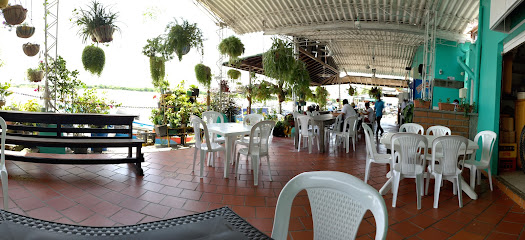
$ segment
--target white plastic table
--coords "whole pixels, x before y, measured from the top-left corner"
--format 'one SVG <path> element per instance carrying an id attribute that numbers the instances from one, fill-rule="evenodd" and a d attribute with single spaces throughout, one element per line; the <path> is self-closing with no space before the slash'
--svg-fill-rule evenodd
<path id="1" fill-rule="evenodd" d="M 232 159 L 232 153 L 234 142 L 238 136 L 249 135 L 251 132 L 251 126 L 246 126 L 241 123 L 210 123 L 212 124 L 207 124 L 208 132 L 224 136 L 225 140 L 226 154 L 226 161 L 224 161 L 224 178 L 228 178 L 229 174 L 229 166 Z"/>
<path id="2" fill-rule="evenodd" d="M 474 190 L 462 179 L 462 190 L 472 199 L 477 199 L 478 197 Z M 384 144 L 387 149 L 391 150 L 391 140 L 392 136 L 396 133 L 386 133 L 381 137 L 380 142 L 380 143 Z M 468 143 L 467 154 L 475 152 L 475 150 L 479 148 L 477 143 L 469 139 L 468 138 Z M 393 179 L 390 177 L 389 179 L 380 190 L 380 194 L 385 195 L 391 188 L 391 183 Z M 432 143 L 436 136 L 430 135 L 423 135 L 427 138 L 428 144 L 428 149 L 432 149 Z M 460 151 L 465 150 L 463 146 L 460 150 Z"/>

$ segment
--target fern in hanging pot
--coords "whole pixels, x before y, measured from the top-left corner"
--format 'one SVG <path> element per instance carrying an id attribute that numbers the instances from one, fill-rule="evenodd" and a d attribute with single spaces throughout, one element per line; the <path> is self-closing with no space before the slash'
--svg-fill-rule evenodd
<path id="1" fill-rule="evenodd" d="M 222 55 L 228 55 L 230 59 L 229 60 L 230 65 L 234 65 L 238 60 L 238 57 L 242 55 L 243 54 L 245 50 L 244 45 L 239 38 L 238 38 L 234 36 L 229 37 L 222 40 L 218 47 L 219 51 Z"/>
<path id="2" fill-rule="evenodd" d="M 175 53 L 181 62 L 183 55 L 187 54 L 192 47 L 195 47 L 201 51 L 201 54 L 203 54 L 203 38 L 202 31 L 198 28 L 196 24 L 191 24 L 184 19 L 180 25 L 176 19 L 174 22 L 169 23 L 166 28 L 167 32 L 165 40 L 165 47 L 166 52 L 170 55 Z"/>
<path id="3" fill-rule="evenodd" d="M 27 77 L 29 81 L 34 82 L 39 82 L 43 79 L 44 75 L 44 71 L 43 70 L 44 66 L 41 62 L 38 67 L 33 69 L 34 68 L 31 68 L 27 69 Z"/>
<path id="4" fill-rule="evenodd" d="M 357 93 L 356 88 L 351 86 L 350 84 L 348 91 L 348 94 L 351 96 L 355 96 Z"/>
<path id="5" fill-rule="evenodd" d="M 152 80 L 152 82 L 155 88 L 162 88 L 164 82 L 165 72 L 165 62 L 164 58 L 160 57 L 151 56 L 149 60 L 150 64 L 150 72 Z"/>
<path id="6" fill-rule="evenodd" d="M 113 33 L 116 31 L 120 31 L 120 29 L 116 24 L 118 16 L 118 13 L 113 12 L 108 8 L 103 5 L 99 2 L 95 0 L 93 0 L 90 5 L 88 5 L 86 9 L 80 8 L 79 10 L 75 9 L 73 12 L 75 20 L 75 24 L 80 27 L 78 34 L 82 39 L 84 43 L 90 40 L 101 43 L 111 42 L 113 39 Z"/>
<path id="7" fill-rule="evenodd" d="M 229 69 L 231 70 L 228 70 L 227 74 L 232 80 L 236 80 L 240 78 L 241 74 L 241 72 L 237 70 L 233 69 Z"/>
<path id="8" fill-rule="evenodd" d="M 211 76 L 212 78 L 211 70 L 212 69 L 203 64 L 198 64 L 195 66 L 195 70 L 196 78 L 199 83 L 207 88 L 207 106 L 210 106 L 210 100 L 211 102 L 210 96 Z"/>
<path id="9" fill-rule="evenodd" d="M 86 70 L 95 75 L 96 75 L 100 76 L 102 71 L 103 71 L 105 63 L 105 55 L 104 51 L 100 48 L 96 46 L 92 45 L 85 47 L 82 54 L 82 62 L 85 69 Z"/>

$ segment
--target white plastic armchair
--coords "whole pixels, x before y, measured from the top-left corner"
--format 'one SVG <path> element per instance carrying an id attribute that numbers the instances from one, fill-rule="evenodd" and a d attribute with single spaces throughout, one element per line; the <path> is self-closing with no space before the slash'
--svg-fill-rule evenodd
<path id="1" fill-rule="evenodd" d="M 362 123 L 362 126 L 364 130 L 365 136 L 366 147 L 367 157 L 366 155 L 365 175 L 364 182 L 367 183 L 369 177 L 370 167 L 371 163 L 384 164 L 390 164 L 391 162 L 391 154 L 380 154 L 378 153 L 376 148 L 376 144 L 371 136 L 373 136 L 373 130 L 366 124 L 368 123 Z"/>
<path id="2" fill-rule="evenodd" d="M 432 159 L 431 163 L 428 167 L 428 171 L 431 176 L 435 178 L 434 199 L 434 208 L 438 208 L 439 197 L 442 180 L 447 180 L 453 182 L 453 193 L 458 195 L 459 207 L 463 207 L 462 196 L 462 187 L 461 183 L 463 179 L 461 175 L 463 169 L 468 146 L 468 139 L 462 136 L 442 136 L 434 139 L 432 143 Z M 430 183 L 430 176 L 427 178 L 425 194 L 428 194 L 428 190 Z M 439 158 L 439 164 L 437 161 L 437 154 L 439 148 L 441 155 Z M 462 160 L 458 162 L 458 160 L 461 155 L 463 156 Z M 461 147 L 465 147 L 462 150 Z"/>
<path id="3" fill-rule="evenodd" d="M 206 124 L 217 123 L 223 123 L 225 122 L 224 117 L 220 112 L 212 111 L 207 111 L 202 113 L 202 119 Z M 224 137 L 219 137 L 215 134 L 212 134 L 212 136 L 211 141 L 215 143 L 225 143 L 225 141 Z"/>
<path id="4" fill-rule="evenodd" d="M 319 138 L 318 136 L 311 126 L 312 126 L 312 118 L 309 116 L 298 116 L 297 122 L 298 124 L 298 128 L 296 128 L 296 131 L 299 131 L 299 138 L 298 147 L 299 145 L 298 151 L 300 151 L 301 147 L 301 142 L 303 138 L 307 138 L 307 143 L 310 154 L 312 151 L 312 147 L 314 139 L 315 138 L 317 138 L 318 151 L 320 148 Z"/>
<path id="5" fill-rule="evenodd" d="M 483 131 L 478 133 L 475 137 L 474 142 L 477 144 L 479 144 L 480 137 L 482 142 L 481 151 L 481 156 L 480 161 L 476 160 L 476 153 L 472 154 L 470 160 L 465 160 L 465 167 L 470 169 L 470 187 L 474 189 L 475 188 L 476 176 L 477 175 L 478 186 L 481 182 L 481 174 L 480 170 L 485 169 L 487 170 L 489 183 L 491 191 L 493 191 L 492 179 L 491 174 L 491 162 L 493 150 L 497 136 L 496 132 L 490 131 Z"/>
<path id="6" fill-rule="evenodd" d="M 3 202 L 5 211 L 6 210 L 8 210 L 8 202 L 9 198 L 8 191 L 8 174 L 5 165 L 5 141 L 6 137 L 7 127 L 6 123 L 4 119 L 0 117 L 0 124 L 2 132 L 1 135 L 1 147 L 0 174 L 2 186 Z"/>
<path id="7" fill-rule="evenodd" d="M 287 238 L 292 203 L 297 194 L 303 190 L 307 191 L 312 213 L 314 233 L 314 239 L 319 240 L 338 240 L 355 239 L 360 224 L 366 211 L 370 210 L 374 216 L 376 228 L 376 240 L 382 239 L 386 239 L 388 224 L 388 215 L 385 203 L 383 198 L 374 188 L 355 177 L 346 173 L 330 171 L 318 171 L 301 173 L 292 179 L 285 185 L 280 194 L 276 206 L 275 217 L 273 225 L 272 238 L 278 240 L 286 240 Z"/>
<path id="8" fill-rule="evenodd" d="M 354 152 L 355 150 L 355 145 L 357 134 L 356 135 L 357 123 L 357 116 L 349 116 L 351 117 L 347 117 L 344 121 L 343 127 L 343 131 L 341 132 L 335 132 L 336 138 L 339 137 L 344 140 L 345 145 L 347 154 L 349 152 L 350 142 L 350 138 L 352 139 L 353 147 Z"/>
<path id="9" fill-rule="evenodd" d="M 264 120 L 264 116 L 260 114 L 249 114 L 245 116 L 243 123 L 245 125 L 252 126 L 259 122 L 263 121 Z"/>
<path id="10" fill-rule="evenodd" d="M 404 178 L 416 178 L 417 209 L 421 209 L 421 197 L 424 192 L 424 179 L 426 159 L 427 155 L 428 141 L 425 136 L 413 133 L 397 133 L 392 136 L 391 144 L 392 154 L 392 161 L 391 165 L 393 181 L 392 186 L 393 199 L 392 200 L 392 207 L 396 207 L 397 195 L 398 193 L 400 180 Z"/>
<path id="11" fill-rule="evenodd" d="M 198 117 L 192 115 L 190 118 L 190 122 L 193 127 L 195 136 L 195 148 L 193 164 L 193 171 L 195 170 L 195 166 L 197 154 L 198 151 L 200 151 L 200 177 L 202 178 L 203 176 L 206 153 L 214 154 L 220 151 L 225 151 L 225 148 L 220 145 L 216 143 L 211 142 L 209 138 L 209 134 L 206 123 Z M 210 165 L 214 166 L 213 162 L 215 158 L 210 157 L 209 158 Z M 203 136 L 204 140 L 200 137 Z M 203 134 L 200 132 L 203 131 Z"/>
<path id="12" fill-rule="evenodd" d="M 414 123 L 407 123 L 400 126 L 399 130 L 400 134 L 401 132 L 414 133 L 423 135 L 425 133 L 424 129 L 421 125 Z"/>
<path id="13" fill-rule="evenodd" d="M 439 137 L 442 136 L 451 135 L 451 129 L 447 127 L 443 126 L 432 126 L 428 128 L 426 132 L 426 135 L 431 135 Z"/>

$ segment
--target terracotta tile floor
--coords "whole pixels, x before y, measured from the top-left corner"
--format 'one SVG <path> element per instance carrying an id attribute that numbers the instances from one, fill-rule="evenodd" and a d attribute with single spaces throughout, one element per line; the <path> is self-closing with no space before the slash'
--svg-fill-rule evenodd
<path id="1" fill-rule="evenodd" d="M 193 149 L 148 153 L 144 165 L 145 177 L 137 177 L 130 165 L 50 165 L 7 161 L 9 176 L 10 211 L 41 219 L 72 224 L 95 226 L 114 226 L 134 224 L 176 217 L 228 206 L 255 226 L 266 233 L 271 233 L 276 201 L 283 186 L 294 176 L 305 171 L 329 170 L 346 172 L 362 179 L 364 175 L 365 161 L 365 146 L 362 136 L 356 147 L 356 152 L 345 153 L 342 149 L 332 150 L 326 154 L 298 152 L 292 148 L 292 139 L 274 138 L 270 156 L 274 181 L 270 183 L 267 173 L 267 164 L 263 162 L 259 187 L 253 187 L 253 176 L 247 168 L 247 161 L 241 160 L 241 177 L 237 181 L 232 173 L 229 180 L 223 178 L 222 159 L 218 159 L 217 168 L 206 167 L 203 180 L 198 177 L 199 172 L 192 174 Z M 446 181 L 441 192 L 439 209 L 432 209 L 433 195 L 431 186 L 429 195 L 423 198 L 421 211 L 416 209 L 415 185 L 413 180 L 407 179 L 401 182 L 397 208 L 391 208 L 392 193 L 384 195 L 389 214 L 389 226 L 388 239 L 525 239 L 525 210 L 520 208 L 497 188 L 491 193 L 485 180 L 476 190 L 479 194 L 479 200 L 472 200 L 464 194 L 464 208 L 458 208 L 457 196 L 452 195 L 452 184 Z M 303 192 L 295 198 L 290 225 L 290 239 L 312 239 L 312 219 L 307 194 Z M 387 166 L 372 165 L 370 185 L 378 189 L 386 182 Z M 374 239 L 375 223 L 371 214 L 367 213 L 358 233 L 358 239 Z"/>

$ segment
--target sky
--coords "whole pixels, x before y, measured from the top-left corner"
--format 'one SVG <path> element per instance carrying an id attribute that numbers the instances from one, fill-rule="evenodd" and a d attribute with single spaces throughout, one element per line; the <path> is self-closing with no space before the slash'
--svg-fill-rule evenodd
<path id="1" fill-rule="evenodd" d="M 153 87 L 149 71 L 149 59 L 141 53 L 147 39 L 153 38 L 163 33 L 167 24 L 175 19 L 185 19 L 192 23 L 196 23 L 203 33 L 205 39 L 204 44 L 204 56 L 200 55 L 196 49 L 192 49 L 180 62 L 176 58 L 166 63 L 166 72 L 168 80 L 173 87 L 185 79 L 186 86 L 193 84 L 199 85 L 195 79 L 194 66 L 202 61 L 206 65 L 212 68 L 212 72 L 216 77 L 221 73 L 218 64 L 220 57 L 217 47 L 221 40 L 218 34 L 220 30 L 210 16 L 191 0 L 150 0 L 146 1 L 128 0 L 106 0 L 100 1 L 106 6 L 119 13 L 118 24 L 122 31 L 114 33 L 114 41 L 106 45 L 99 45 L 105 52 L 106 60 L 105 67 L 100 77 L 85 71 L 82 65 L 81 56 L 84 47 L 92 43 L 82 43 L 81 37 L 77 35 L 78 27 L 73 24 L 72 18 L 74 9 L 87 7 L 91 0 L 77 0 L 73 1 L 60 1 L 58 43 L 58 55 L 62 56 L 67 62 L 68 69 L 72 70 L 76 69 L 80 72 L 79 79 L 89 85 L 106 85 L 136 87 Z M 22 4 L 28 11 L 25 23 L 36 27 L 36 33 L 29 39 L 24 39 L 16 37 L 16 27 L 9 31 L 8 27 L 0 26 L 0 58 L 4 64 L 0 69 L 0 82 L 10 81 L 14 84 L 29 83 L 25 76 L 27 68 L 35 68 L 43 58 L 44 44 L 44 0 L 21 0 L 15 2 Z M 238 36 L 245 45 L 245 57 L 263 52 L 271 46 L 271 37 L 259 33 Z M 40 44 L 41 53 L 31 58 L 27 56 L 22 52 L 22 45 L 28 42 Z M 223 33 L 224 38 L 235 35 L 233 31 L 224 28 Z M 242 72 L 242 82 L 248 82 L 248 76 L 247 72 Z M 227 68 L 222 66 L 223 76 L 226 76 Z M 226 56 L 223 61 L 228 61 Z"/>

